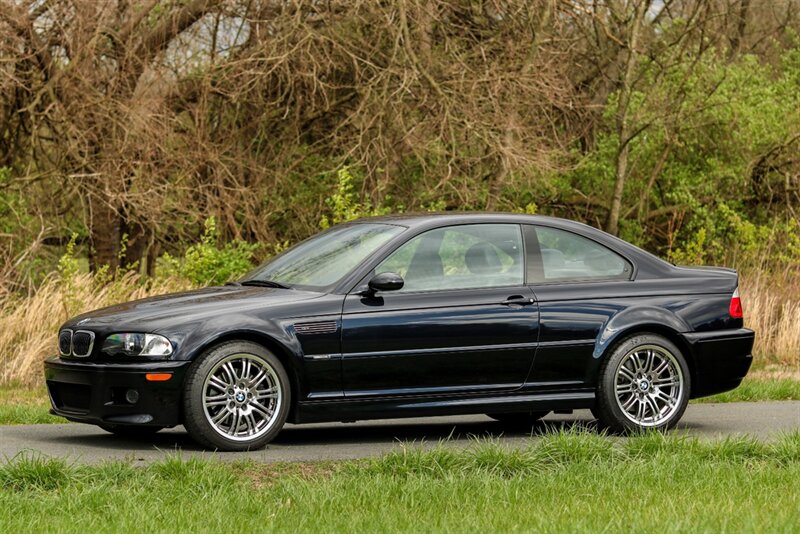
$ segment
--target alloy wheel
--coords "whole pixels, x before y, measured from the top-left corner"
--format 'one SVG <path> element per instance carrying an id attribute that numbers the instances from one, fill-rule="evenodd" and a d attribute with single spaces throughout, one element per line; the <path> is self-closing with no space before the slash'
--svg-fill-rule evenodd
<path id="1" fill-rule="evenodd" d="M 621 360 L 616 370 L 614 391 L 617 403 L 623 414 L 627 419 L 641 427 L 658 427 L 669 421 L 676 412 L 680 410 L 685 381 L 681 367 L 674 354 L 665 348 L 657 345 L 642 345 L 630 350 Z"/>
<path id="2" fill-rule="evenodd" d="M 274 425 L 284 397 L 280 382 L 274 369 L 264 358 L 250 354 L 234 354 L 223 359 L 216 364 L 207 375 L 203 387 L 202 402 L 206 419 L 217 433 L 230 440 L 239 441 L 248 441 L 256 439 L 268 432 Z"/>

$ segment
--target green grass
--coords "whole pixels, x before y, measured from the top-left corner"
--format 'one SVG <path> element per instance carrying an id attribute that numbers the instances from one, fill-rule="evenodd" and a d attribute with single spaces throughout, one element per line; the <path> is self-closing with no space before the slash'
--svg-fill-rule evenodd
<path id="1" fill-rule="evenodd" d="M 0 425 L 63 423 L 67 421 L 62 418 L 49 415 L 50 404 L 45 387 L 35 388 L 15 386 L 0 387 Z"/>
<path id="2" fill-rule="evenodd" d="M 657 434 L 637 436 L 622 442 L 592 433 L 549 434 L 523 450 L 511 450 L 492 443 L 475 443 L 465 451 L 442 447 L 426 451 L 411 447 L 374 460 L 318 464 L 261 465 L 253 463 L 226 464 L 208 460 L 174 458 L 142 469 L 118 463 L 95 466 L 70 466 L 65 461 L 23 456 L 0 468 L 0 532 L 150 531 L 246 532 L 498 532 L 521 531 L 568 532 L 579 531 L 792 532 L 800 522 L 800 432 L 767 443 L 740 437 L 717 442 Z"/>
<path id="3" fill-rule="evenodd" d="M 745 379 L 739 387 L 731 391 L 708 397 L 698 399 L 694 402 L 714 403 L 765 401 L 800 400 L 800 380 L 788 379 L 760 379 Z"/>

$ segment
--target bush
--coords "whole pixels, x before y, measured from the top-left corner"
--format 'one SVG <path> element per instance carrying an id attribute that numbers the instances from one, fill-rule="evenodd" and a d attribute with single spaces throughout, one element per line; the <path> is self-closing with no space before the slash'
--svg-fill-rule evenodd
<path id="1" fill-rule="evenodd" d="M 182 277 L 195 285 L 219 285 L 238 277 L 250 270 L 253 266 L 254 254 L 259 245 L 237 240 L 226 243 L 221 247 L 217 246 L 218 234 L 214 216 L 205 219 L 204 232 L 200 243 L 189 246 L 185 252 L 183 258 L 175 258 L 165 253 L 161 259 L 161 275 Z"/>
<path id="2" fill-rule="evenodd" d="M 337 173 L 337 191 L 325 201 L 331 211 L 331 216 L 323 215 L 320 224 L 321 229 L 326 229 L 333 225 L 365 217 L 383 215 L 394 211 L 389 207 L 385 205 L 374 207 L 368 199 L 362 203 L 359 199 L 354 186 L 355 178 L 348 167 L 342 167 Z M 395 211 L 403 211 L 401 207 Z"/>

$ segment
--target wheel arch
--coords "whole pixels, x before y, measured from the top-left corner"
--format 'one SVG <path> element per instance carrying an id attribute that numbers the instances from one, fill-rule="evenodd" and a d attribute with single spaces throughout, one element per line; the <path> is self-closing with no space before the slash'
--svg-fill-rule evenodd
<path id="1" fill-rule="evenodd" d="M 300 380 L 301 371 L 298 367 L 295 354 L 286 344 L 282 343 L 274 336 L 264 332 L 255 330 L 234 330 L 204 341 L 193 350 L 192 360 L 196 360 L 200 355 L 217 346 L 227 342 L 236 341 L 248 341 L 262 346 L 274 354 L 284 367 L 289 377 L 290 385 L 291 400 L 288 421 L 294 422 L 297 403 L 301 391 Z"/>
<path id="2" fill-rule="evenodd" d="M 681 318 L 661 308 L 649 308 L 647 309 L 633 309 L 628 313 L 623 312 L 614 317 L 599 334 L 593 356 L 593 365 L 589 371 L 591 383 L 596 384 L 602 364 L 619 344 L 634 335 L 649 334 L 654 334 L 665 338 L 677 347 L 686 361 L 689 371 L 691 387 L 690 396 L 692 395 L 697 383 L 696 377 L 697 369 L 693 353 L 690 346 L 681 334 L 691 329 Z M 644 315 L 650 320 L 642 320 Z"/>

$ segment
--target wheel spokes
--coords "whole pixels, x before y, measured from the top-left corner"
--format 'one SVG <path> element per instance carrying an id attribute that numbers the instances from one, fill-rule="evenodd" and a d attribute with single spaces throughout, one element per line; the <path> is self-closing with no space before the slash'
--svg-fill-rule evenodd
<path id="1" fill-rule="evenodd" d="M 229 439 L 242 440 L 250 440 L 266 432 L 271 426 L 282 400 L 282 390 L 274 369 L 262 358 L 251 355 L 243 354 L 229 357 L 216 365 L 209 374 L 204 385 L 203 394 L 203 404 L 207 420 L 216 431 Z"/>
<path id="2" fill-rule="evenodd" d="M 215 376 L 210 378 L 209 383 L 212 386 L 220 390 L 221 391 L 225 392 L 231 384 L 227 383 L 223 381 L 219 378 Z"/>
<path id="3" fill-rule="evenodd" d="M 680 406 L 680 400 L 683 390 L 683 375 L 675 356 L 662 347 L 654 345 L 638 347 L 625 355 L 618 365 L 615 380 L 615 392 L 618 406 L 629 420 L 641 426 L 659 426 L 668 420 Z"/>
<path id="4" fill-rule="evenodd" d="M 649 373 L 652 371 L 652 367 L 654 358 L 654 354 L 652 350 L 646 350 L 646 356 L 645 363 L 642 369 L 644 373 Z"/>

